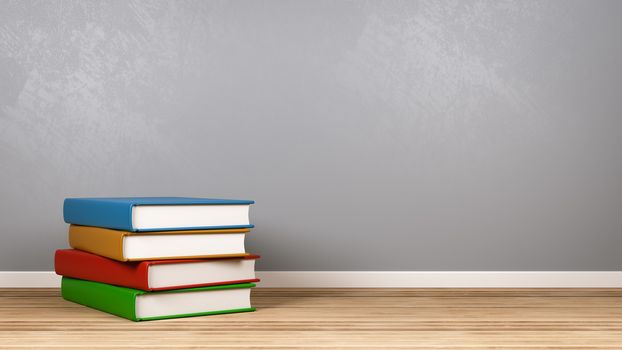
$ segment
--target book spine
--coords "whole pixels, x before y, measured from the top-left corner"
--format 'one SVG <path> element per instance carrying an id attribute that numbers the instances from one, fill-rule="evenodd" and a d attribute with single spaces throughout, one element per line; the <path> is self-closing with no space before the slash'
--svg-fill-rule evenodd
<path id="1" fill-rule="evenodd" d="M 126 232 L 85 226 L 70 225 L 68 237 L 69 237 L 69 244 L 72 248 L 82 250 L 119 261 L 125 261 L 123 253 L 123 242 L 125 233 Z"/>
<path id="2" fill-rule="evenodd" d="M 132 203 L 113 202 L 74 198 L 69 198 L 64 200 L 63 211 L 64 221 L 67 223 L 81 225 L 103 227 L 128 231 L 134 231 L 132 224 Z"/>
<path id="3" fill-rule="evenodd" d="M 132 289 L 105 284 L 97 282 L 87 281 L 63 277 L 61 284 L 61 293 L 63 298 L 67 300 L 134 321 L 138 321 L 135 310 L 135 302 L 138 291 Z"/>
<path id="4" fill-rule="evenodd" d="M 148 291 L 147 273 L 148 263 L 124 263 L 86 252 L 75 250 L 57 250 L 55 256 L 55 270 L 57 274 L 64 276 L 116 285 Z"/>

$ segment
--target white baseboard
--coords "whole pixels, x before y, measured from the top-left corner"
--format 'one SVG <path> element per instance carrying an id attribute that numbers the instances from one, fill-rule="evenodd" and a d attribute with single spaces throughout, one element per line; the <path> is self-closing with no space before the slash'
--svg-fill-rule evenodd
<path id="1" fill-rule="evenodd" d="M 0 288 L 56 288 L 60 287 L 60 282 L 61 278 L 52 271 L 0 271 Z"/>
<path id="2" fill-rule="evenodd" d="M 622 271 L 257 271 L 257 276 L 262 279 L 258 287 L 301 288 L 622 288 Z M 51 271 L 0 271 L 0 288 L 59 288 L 61 278 Z"/>

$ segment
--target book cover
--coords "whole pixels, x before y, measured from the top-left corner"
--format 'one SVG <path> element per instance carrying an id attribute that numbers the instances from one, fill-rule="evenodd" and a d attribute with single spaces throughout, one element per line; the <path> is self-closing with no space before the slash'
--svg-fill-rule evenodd
<path id="1" fill-rule="evenodd" d="M 137 206 L 181 206 L 204 205 L 249 205 L 255 202 L 250 200 L 215 199 L 203 198 L 171 197 L 112 197 L 110 198 L 66 198 L 63 207 L 64 222 L 73 224 L 102 227 L 127 231 L 145 231 L 199 229 L 240 228 L 253 228 L 252 224 L 239 225 L 217 226 L 173 227 L 163 227 L 155 229 L 142 229 L 134 227 L 133 218 L 133 208 Z"/>
<path id="2" fill-rule="evenodd" d="M 144 233 L 130 232 L 90 226 L 70 225 L 68 234 L 69 244 L 72 248 L 89 252 L 116 260 L 121 261 L 130 261 L 124 254 L 124 237 L 132 235 L 145 235 L 204 234 L 235 233 L 246 233 L 250 231 L 248 228 L 238 229 L 191 230 L 177 231 L 152 231 Z M 246 254 L 234 254 L 230 255 L 218 255 L 192 256 L 192 258 L 205 257 L 238 257 L 248 255 Z M 169 259 L 190 258 L 187 256 L 176 256 L 174 257 L 154 257 L 150 260 L 163 259 Z"/>
<path id="3" fill-rule="evenodd" d="M 255 311 L 253 307 L 234 309 L 226 309 L 213 311 L 190 313 L 162 315 L 162 316 L 144 318 L 138 317 L 136 311 L 136 303 L 137 297 L 146 294 L 169 293 L 182 293 L 230 289 L 251 288 L 256 286 L 252 283 L 214 286 L 193 288 L 169 291 L 150 292 L 96 282 L 63 277 L 61 284 L 61 294 L 64 299 L 70 301 L 121 317 L 134 321 L 139 321 L 186 317 L 219 314 Z"/>
<path id="4" fill-rule="evenodd" d="M 149 270 L 151 266 L 165 264 L 209 262 L 217 261 L 222 259 L 197 259 L 175 260 L 163 260 L 132 262 L 122 262 L 114 260 L 94 254 L 74 249 L 62 249 L 55 252 L 55 270 L 58 275 L 85 280 L 93 281 L 125 287 L 147 291 L 154 291 L 174 289 L 192 288 L 202 286 L 246 283 L 259 281 L 259 279 L 233 280 L 226 280 L 210 283 L 201 283 L 189 285 L 177 285 L 164 288 L 153 288 L 149 286 Z M 241 259 L 259 259 L 258 255 L 249 255 Z M 232 259 L 236 260 L 236 258 L 227 258 Z"/>

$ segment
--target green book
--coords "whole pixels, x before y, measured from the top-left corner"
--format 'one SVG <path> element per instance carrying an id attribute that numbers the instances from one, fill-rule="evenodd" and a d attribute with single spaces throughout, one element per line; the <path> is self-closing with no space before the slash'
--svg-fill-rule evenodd
<path id="1" fill-rule="evenodd" d="M 117 286 L 96 282 L 63 277 L 61 287 L 62 297 L 67 300 L 135 321 L 164 319 L 207 315 L 254 311 L 250 304 L 250 289 L 256 285 L 251 283 L 234 284 L 152 292 Z"/>

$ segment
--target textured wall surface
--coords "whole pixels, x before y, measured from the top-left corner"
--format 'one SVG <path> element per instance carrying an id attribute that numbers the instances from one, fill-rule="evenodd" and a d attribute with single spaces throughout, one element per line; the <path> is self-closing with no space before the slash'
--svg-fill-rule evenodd
<path id="1" fill-rule="evenodd" d="M 61 200 L 71 196 L 177 195 L 256 199 L 251 215 L 257 227 L 248 238 L 248 249 L 263 255 L 259 270 L 622 270 L 622 23 L 622 1 L 18 1 L 0 1 L 0 270 L 50 270 L 54 249 L 67 247 Z"/>

